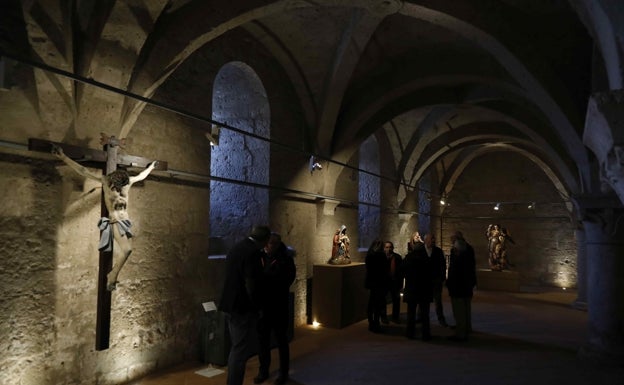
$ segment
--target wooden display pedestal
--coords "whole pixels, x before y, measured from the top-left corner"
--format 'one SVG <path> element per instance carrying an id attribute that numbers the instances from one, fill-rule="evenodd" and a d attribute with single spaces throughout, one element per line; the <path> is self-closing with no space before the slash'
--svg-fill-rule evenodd
<path id="1" fill-rule="evenodd" d="M 487 269 L 479 269 L 477 272 L 477 288 L 479 289 L 497 291 L 520 292 L 520 275 L 518 272 L 506 270 L 502 271 L 494 271 Z"/>
<path id="2" fill-rule="evenodd" d="M 365 272 L 365 263 L 352 263 L 347 265 L 317 264 L 313 266 L 312 297 L 312 320 L 319 322 L 322 326 L 339 329 L 367 318 L 368 291 L 364 288 Z"/>

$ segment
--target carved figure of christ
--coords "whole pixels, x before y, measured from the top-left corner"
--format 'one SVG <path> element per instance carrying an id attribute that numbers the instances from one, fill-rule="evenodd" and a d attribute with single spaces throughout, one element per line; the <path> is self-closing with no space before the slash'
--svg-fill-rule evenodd
<path id="1" fill-rule="evenodd" d="M 119 248 L 119 259 L 107 275 L 107 290 L 111 291 L 115 289 L 119 272 L 132 252 L 132 240 L 131 223 L 128 213 L 129 195 L 130 189 L 134 183 L 144 180 L 156 166 L 157 161 L 153 161 L 141 172 L 135 176 L 130 176 L 126 170 L 122 169 L 115 170 L 105 175 L 95 173 L 65 155 L 61 147 L 52 144 L 52 153 L 60 159 L 81 176 L 101 182 L 103 193 L 103 200 L 108 212 L 108 217 L 102 217 L 98 224 L 101 231 L 100 251 L 113 251 L 113 240 Z"/>
<path id="2" fill-rule="evenodd" d="M 116 286 L 118 274 L 132 252 L 131 235 L 130 228 L 131 224 L 128 216 L 129 190 L 133 184 L 146 178 L 153 169 L 167 170 L 167 161 L 152 161 L 136 156 L 124 154 L 118 154 L 118 149 L 127 139 L 119 139 L 101 133 L 100 143 L 104 146 L 104 150 L 87 149 L 67 144 L 33 138 L 29 139 L 29 150 L 54 154 L 76 172 L 86 178 L 92 179 L 101 183 L 103 191 L 102 196 L 101 218 L 98 224 L 101 230 L 97 300 L 96 339 L 96 351 L 109 349 L 111 312 L 111 295 Z M 123 169 L 117 170 L 118 165 L 141 167 L 146 167 L 139 175 L 131 176 Z M 72 159 L 77 159 L 93 167 L 104 166 L 102 174 L 93 172 Z M 119 255 L 117 262 L 113 268 L 113 244 L 115 244 L 115 252 Z"/>

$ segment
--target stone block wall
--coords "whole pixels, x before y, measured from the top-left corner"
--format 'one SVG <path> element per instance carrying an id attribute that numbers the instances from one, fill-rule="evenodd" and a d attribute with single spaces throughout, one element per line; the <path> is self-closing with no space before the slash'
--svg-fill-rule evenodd
<path id="1" fill-rule="evenodd" d="M 125 383 L 160 368 L 198 358 L 202 302 L 215 299 L 221 288 L 223 266 L 208 262 L 209 212 L 210 191 L 208 185 L 179 183 L 164 174 L 151 176 L 143 182 L 135 184 L 130 191 L 129 215 L 133 223 L 133 253 L 121 271 L 117 290 L 112 293 L 110 347 L 101 351 L 95 351 L 99 233 L 97 222 L 100 216 L 101 187 L 98 181 L 85 180 L 50 155 L 4 148 L 0 153 L 0 188 L 3 198 L 0 215 L 0 348 L 0 371 L 3 383 L 38 384 L 114 384 Z M 197 138 L 200 133 L 189 130 L 166 114 L 159 114 L 148 108 L 132 133 L 133 143 L 123 150 L 127 153 L 167 161 L 170 168 L 205 174 L 210 157 Z M 20 120 L 0 119 L 3 129 L 0 133 L 6 141 L 5 130 L 10 130 L 16 143 L 26 143 L 33 132 L 19 130 Z M 96 148 L 97 137 L 88 137 L 82 147 Z M 173 126 L 181 132 L 177 135 L 170 135 Z M 179 152 L 184 146 L 193 150 Z"/>

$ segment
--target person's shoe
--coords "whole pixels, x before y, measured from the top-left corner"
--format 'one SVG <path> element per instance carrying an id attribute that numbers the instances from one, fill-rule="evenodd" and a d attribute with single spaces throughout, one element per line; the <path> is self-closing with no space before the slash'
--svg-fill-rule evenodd
<path id="1" fill-rule="evenodd" d="M 424 335 L 422 338 L 423 341 L 430 341 L 432 339 L 432 335 L 428 334 L 430 335 Z"/>
<path id="2" fill-rule="evenodd" d="M 387 325 L 388 323 L 389 325 L 389 321 L 387 316 L 383 316 L 382 318 L 381 316 L 381 321 L 382 323 Z"/>
<path id="3" fill-rule="evenodd" d="M 401 321 L 399 317 L 393 317 L 392 320 L 393 323 L 397 324 L 401 324 Z"/>
<path id="4" fill-rule="evenodd" d="M 259 373 L 253 380 L 254 384 L 260 384 L 264 382 L 269 378 L 268 374 Z"/>
<path id="5" fill-rule="evenodd" d="M 456 342 L 462 342 L 467 340 L 464 338 L 459 337 L 455 335 L 453 335 L 448 337 L 447 336 L 447 340 L 453 341 Z"/>
<path id="6" fill-rule="evenodd" d="M 449 327 L 449 326 L 445 320 L 442 320 L 439 322 L 440 326 L 447 328 L 445 327 Z"/>
<path id="7" fill-rule="evenodd" d="M 279 375 L 274 382 L 275 385 L 282 385 L 287 383 L 289 379 L 288 376 L 285 376 Z"/>

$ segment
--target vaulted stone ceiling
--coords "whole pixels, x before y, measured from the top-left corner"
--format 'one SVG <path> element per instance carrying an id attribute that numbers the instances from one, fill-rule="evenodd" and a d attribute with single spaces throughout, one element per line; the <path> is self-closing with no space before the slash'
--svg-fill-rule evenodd
<path id="1" fill-rule="evenodd" d="M 377 135 L 381 153 L 394 168 L 396 178 L 412 186 L 430 166 L 441 172 L 441 192 L 450 190 L 452 182 L 471 159 L 489 151 L 513 151 L 525 155 L 543 168 L 556 186 L 572 196 L 590 182 L 589 155 L 582 143 L 583 120 L 590 88 L 592 42 L 586 30 L 568 1 L 546 0 L 354 0 L 279 1 L 130 0 L 124 1 L 76 1 L 59 8 L 59 1 L 4 1 L 2 50 L 147 98 L 158 98 L 158 92 L 171 77 L 198 96 L 202 68 L 210 65 L 215 40 L 235 34 L 249 45 L 262 45 L 284 70 L 295 91 L 307 126 L 306 149 L 328 158 L 346 162 L 368 136 Z M 119 127 L 119 136 L 127 136 L 145 105 L 143 101 L 91 87 L 49 74 L 30 73 L 37 93 L 30 97 L 51 126 L 74 128 L 63 137 L 83 138 L 88 130 L 99 129 L 80 125 L 87 112 L 99 113 L 102 124 Z M 75 113 L 62 122 L 53 111 L 66 107 Z M 61 105 L 51 105 L 46 96 L 53 92 L 63 95 Z M 184 108 L 201 112 L 201 106 L 186 104 Z M 39 131 L 32 136 L 50 136 Z M 245 50 L 244 44 L 231 50 Z"/>

